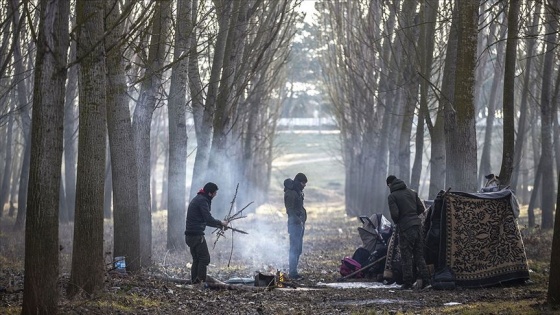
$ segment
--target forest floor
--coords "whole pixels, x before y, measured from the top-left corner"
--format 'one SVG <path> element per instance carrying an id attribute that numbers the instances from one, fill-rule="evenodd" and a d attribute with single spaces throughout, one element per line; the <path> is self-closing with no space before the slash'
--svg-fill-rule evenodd
<path id="1" fill-rule="evenodd" d="M 191 257 L 186 249 L 166 251 L 165 211 L 154 213 L 153 254 L 153 266 L 135 274 L 120 274 L 111 272 L 111 229 L 109 220 L 106 227 L 107 271 L 104 289 L 93 296 L 82 295 L 70 298 L 64 294 L 70 272 L 72 226 L 61 227 L 60 282 L 59 314 L 404 314 L 547 314 L 560 313 L 560 309 L 551 309 L 546 303 L 549 264 L 552 233 L 538 230 L 524 230 L 524 242 L 531 272 L 531 280 L 522 285 L 472 289 L 405 291 L 398 290 L 398 285 L 387 285 L 371 280 L 347 280 L 340 282 L 339 265 L 343 256 L 350 256 L 361 243 L 357 230 L 362 225 L 357 219 L 346 216 L 340 202 L 309 205 L 309 217 L 299 271 L 306 279 L 294 283 L 297 288 L 273 288 L 255 287 L 252 282 L 247 285 L 211 285 L 207 287 L 194 286 L 181 281 L 189 278 Z M 217 241 L 213 229 L 207 228 L 207 239 L 211 251 L 212 261 L 208 271 L 211 277 L 220 281 L 252 279 L 256 273 L 273 274 L 287 269 L 287 245 L 286 218 L 280 207 L 269 204 L 253 210 L 248 217 L 238 221 L 235 227 L 247 231 L 248 235 L 228 233 Z M 4 216 L 0 236 L 0 314 L 20 314 L 23 297 L 23 233 L 10 232 L 9 222 Z M 312 190 L 308 199 L 312 200 Z"/>

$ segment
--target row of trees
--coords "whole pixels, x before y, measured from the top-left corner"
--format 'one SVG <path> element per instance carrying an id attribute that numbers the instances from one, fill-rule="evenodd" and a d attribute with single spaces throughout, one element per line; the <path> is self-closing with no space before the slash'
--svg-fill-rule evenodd
<path id="1" fill-rule="evenodd" d="M 330 99 L 341 130 L 344 162 L 347 176 L 354 179 L 352 185 L 346 185 L 346 203 L 349 214 L 356 215 L 363 209 L 384 209 L 386 189 L 384 179 L 388 173 L 396 174 L 429 199 L 433 199 L 440 190 L 450 187 L 455 190 L 478 191 L 484 183 L 484 174 L 498 173 L 502 184 L 515 190 L 523 203 L 530 204 L 529 225 L 535 226 L 534 208 L 538 206 L 542 209 L 541 227 L 551 228 L 553 224 L 555 182 L 554 169 L 560 165 L 560 129 L 557 118 L 560 78 L 559 74 L 558 23 L 560 6 L 558 1 L 439 1 L 435 0 L 335 1 L 317 3 L 320 20 L 316 28 L 317 43 L 325 81 L 325 92 Z M 357 182 L 368 194 L 351 189 Z"/>
<path id="2" fill-rule="evenodd" d="M 221 190 L 233 194 L 236 183 L 242 183 L 238 202 L 245 202 L 250 198 L 247 187 L 262 187 L 266 192 L 270 181 L 272 137 L 282 98 L 284 72 L 296 26 L 303 17 L 296 9 L 297 1 L 254 0 L 250 1 L 204 0 L 167 1 L 69 0 L 41 1 L 1 0 L 2 13 L 0 58 L 1 138 L 1 210 L 8 201 L 17 212 L 16 229 L 25 228 L 25 281 L 23 314 L 55 314 L 58 301 L 58 240 L 59 218 L 74 220 L 74 238 L 69 293 L 94 292 L 102 287 L 104 273 L 103 228 L 105 187 L 112 187 L 113 201 L 114 242 L 113 256 L 127 256 L 127 266 L 132 272 L 151 264 L 151 234 L 153 147 L 158 144 L 151 136 L 155 111 L 166 104 L 168 133 L 167 156 L 168 248 L 172 250 L 183 248 L 186 197 L 193 194 L 208 180 L 219 178 Z M 187 117 L 192 117 L 197 145 L 191 191 L 187 191 Z"/>
<path id="3" fill-rule="evenodd" d="M 486 174 L 499 172 L 501 184 L 518 191 L 523 201 L 529 201 L 529 226 L 535 226 L 534 208 L 539 203 L 541 211 L 541 228 L 555 228 L 550 272 L 549 302 L 560 304 L 560 286 L 556 282 L 560 269 L 553 266 L 560 260 L 560 220 L 557 215 L 554 223 L 555 175 L 560 187 L 560 143 L 558 113 L 560 99 L 559 38 L 560 0 L 537 1 L 529 0 L 492 1 L 386 0 L 341 1 L 334 0 L 317 3 L 320 20 L 317 30 L 326 89 L 341 131 L 346 176 L 353 179 L 351 185 L 346 184 L 346 204 L 349 214 L 358 215 L 365 209 L 384 209 L 386 189 L 384 179 L 390 172 L 406 180 L 414 190 L 420 187 L 422 171 L 427 167 L 429 187 L 428 198 L 433 199 L 440 190 L 449 187 L 455 190 L 478 191 Z M 556 209 L 560 208 L 560 193 L 557 193 Z M 501 131 L 495 125 L 501 121 Z M 424 164 L 424 155 L 430 163 Z M 357 186 L 363 190 L 350 189 Z M 477 139 L 482 134 L 484 141 Z"/>

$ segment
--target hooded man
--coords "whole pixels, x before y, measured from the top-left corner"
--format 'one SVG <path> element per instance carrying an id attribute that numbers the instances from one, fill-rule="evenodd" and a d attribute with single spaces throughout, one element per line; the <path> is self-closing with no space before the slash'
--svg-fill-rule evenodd
<path id="1" fill-rule="evenodd" d="M 209 182 L 205 185 L 190 202 L 187 211 L 186 222 L 185 239 L 186 243 L 189 247 L 193 260 L 191 268 L 191 283 L 196 284 L 206 282 L 207 268 L 210 262 L 210 256 L 206 240 L 205 241 L 204 233 L 206 226 L 227 229 L 228 222 L 215 219 L 211 214 L 211 201 L 217 195 L 218 187 L 215 183 Z"/>
<path id="2" fill-rule="evenodd" d="M 290 248 L 289 253 L 289 278 L 295 280 L 300 280 L 304 278 L 298 273 L 298 268 L 299 258 L 302 252 L 304 231 L 305 231 L 305 223 L 307 219 L 306 209 L 304 207 L 304 197 L 303 190 L 307 183 L 307 177 L 302 173 L 298 173 L 293 180 L 289 178 L 284 181 L 284 202 L 287 214 L 288 214 L 288 228 Z"/>
<path id="3" fill-rule="evenodd" d="M 386 183 L 390 190 L 390 194 L 388 197 L 388 203 L 392 220 L 396 224 L 399 235 L 399 245 L 402 263 L 403 283 L 401 289 L 408 290 L 413 288 L 414 278 L 414 265 L 418 270 L 419 280 L 415 286 L 422 289 L 429 285 L 429 273 L 424 258 L 423 237 L 421 229 L 421 220 L 419 216 L 425 211 L 424 205 L 416 192 L 408 188 L 404 182 L 393 175 L 387 176 Z"/>

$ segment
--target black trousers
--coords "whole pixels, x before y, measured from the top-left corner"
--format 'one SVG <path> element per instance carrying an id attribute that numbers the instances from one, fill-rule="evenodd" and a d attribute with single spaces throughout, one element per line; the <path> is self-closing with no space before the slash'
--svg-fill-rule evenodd
<path id="1" fill-rule="evenodd" d="M 203 235 L 198 235 L 194 236 L 187 235 L 185 238 L 186 243 L 189 247 L 191 255 L 193 260 L 191 268 L 191 280 L 193 284 L 198 283 L 202 281 L 206 281 L 207 271 L 207 267 L 210 262 L 210 256 L 208 248 L 207 243 Z"/>

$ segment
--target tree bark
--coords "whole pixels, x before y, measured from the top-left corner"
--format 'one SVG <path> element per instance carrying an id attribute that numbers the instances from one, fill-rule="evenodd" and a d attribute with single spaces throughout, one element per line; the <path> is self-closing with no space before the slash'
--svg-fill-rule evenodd
<path id="1" fill-rule="evenodd" d="M 174 250 L 185 248 L 184 234 L 186 195 L 187 145 L 188 141 L 186 123 L 186 101 L 188 66 L 188 54 L 190 50 L 189 39 L 193 30 L 192 15 L 192 0 L 187 1 L 178 1 L 177 6 L 177 28 L 174 53 L 174 64 L 172 68 L 168 110 L 169 124 L 169 151 L 168 184 L 167 198 L 168 202 L 167 213 L 167 249 Z"/>
<path id="2" fill-rule="evenodd" d="M 139 220 L 137 167 L 130 110 L 128 105 L 127 86 L 125 68 L 122 56 L 123 52 L 122 36 L 124 36 L 124 22 L 119 22 L 119 18 L 130 13 L 131 4 L 119 10 L 118 0 L 107 0 L 106 5 L 107 10 L 106 29 L 112 30 L 105 39 L 106 46 L 112 48 L 107 53 L 107 120 L 113 184 L 113 223 L 114 227 L 113 242 L 113 257 L 125 256 L 127 270 L 135 272 L 140 269 L 140 225 Z"/>
<path id="3" fill-rule="evenodd" d="M 104 57 L 105 53 L 103 44 L 104 16 L 104 0 L 78 0 L 76 4 L 78 42 L 77 47 L 77 57 L 79 61 L 79 114 L 80 118 L 78 148 L 77 183 L 74 234 L 71 274 L 68 291 L 70 295 L 74 295 L 83 290 L 91 295 L 102 288 L 105 270 L 104 260 L 103 223 L 104 186 L 106 153 L 106 68 Z"/>
<path id="4" fill-rule="evenodd" d="M 553 229 L 553 224 L 554 204 L 553 199 L 549 197 L 554 195 L 554 181 L 553 176 L 548 176 L 553 173 L 553 152 L 552 129 L 552 72 L 554 65 L 554 48 L 558 45 L 556 34 L 558 27 L 557 13 L 559 9 L 558 0 L 553 0 L 544 8 L 547 13 L 545 41 L 547 44 L 544 56 L 540 105 L 541 115 L 541 162 L 542 172 L 541 203 L 541 227 L 544 229 Z"/>
<path id="5" fill-rule="evenodd" d="M 23 159 L 19 183 L 17 215 L 15 225 L 15 230 L 21 230 L 25 227 L 26 207 L 29 181 L 31 146 L 31 120 L 27 96 L 28 93 L 25 75 L 26 70 L 24 66 L 21 49 L 20 32 L 15 31 L 13 39 L 15 43 L 13 52 L 14 64 L 14 82 L 16 83 L 17 95 L 17 108 L 20 113 L 23 135 Z M 23 34 L 25 31 L 25 26 L 17 27 L 20 22 L 19 12 L 16 8 L 20 7 L 19 0 L 10 0 L 8 3 L 12 5 L 13 13 L 12 19 L 13 29 L 20 30 Z"/>
<path id="6" fill-rule="evenodd" d="M 504 119 L 503 126 L 503 152 L 501 168 L 499 173 L 500 183 L 505 186 L 510 184 L 510 180 L 513 172 L 514 163 L 515 125 L 515 77 L 517 53 L 517 43 L 520 6 L 520 0 L 512 0 L 509 2 L 508 23 L 508 32 L 505 62 L 503 106 L 503 115 Z"/>
<path id="7" fill-rule="evenodd" d="M 38 39 L 39 44 L 36 57 L 33 98 L 32 147 L 30 166 L 30 180 L 27 215 L 25 230 L 25 272 L 22 314 L 57 314 L 59 293 L 58 284 L 59 263 L 58 218 L 59 194 L 60 190 L 63 142 L 64 91 L 67 74 L 67 52 L 69 40 L 68 23 L 70 0 L 60 0 L 58 1 L 44 1 L 40 3 L 40 19 Z"/>
<path id="8" fill-rule="evenodd" d="M 166 41 L 170 23 L 171 5 L 171 1 L 157 1 L 152 23 L 152 33 L 145 73 L 141 86 L 139 98 L 134 111 L 133 127 L 137 161 L 138 175 L 138 189 L 139 205 L 141 261 L 141 266 L 149 266 L 152 262 L 152 227 L 151 223 L 152 219 L 151 198 L 150 183 L 151 159 L 150 136 L 153 113 L 156 107 L 157 99 L 157 93 L 161 86 L 162 82 L 162 74 L 166 48 L 165 41 Z"/>
<path id="9" fill-rule="evenodd" d="M 474 84 L 476 61 L 476 53 L 478 30 L 478 10 L 480 1 L 457 1 L 459 15 L 458 25 L 457 67 L 455 77 L 455 96 L 452 108 L 447 108 L 446 122 L 448 133 L 446 139 L 447 149 L 447 165 L 446 182 L 448 186 L 453 186 L 455 190 L 466 191 L 477 191 L 477 147 L 475 121 L 474 90 Z"/>

